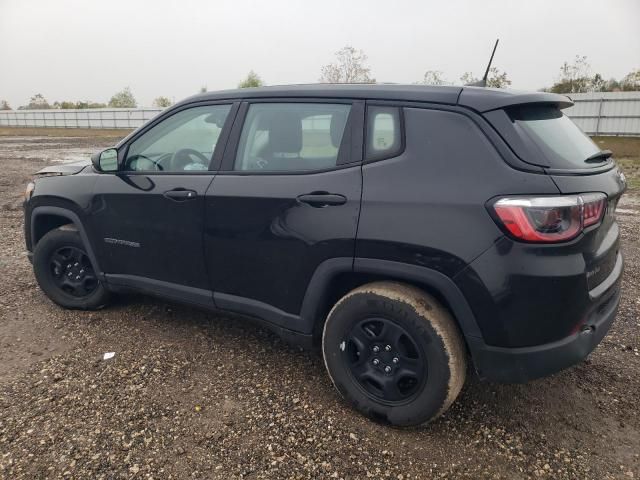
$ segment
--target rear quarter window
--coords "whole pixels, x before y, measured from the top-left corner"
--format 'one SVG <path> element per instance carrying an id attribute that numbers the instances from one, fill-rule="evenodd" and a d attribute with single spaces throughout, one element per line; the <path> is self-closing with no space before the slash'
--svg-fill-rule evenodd
<path id="1" fill-rule="evenodd" d="M 399 155 L 402 149 L 402 140 L 403 136 L 400 111 L 399 107 L 368 106 L 367 111 L 367 116 L 366 121 L 367 125 L 366 148 L 366 160 L 377 160 L 393 157 Z"/>
<path id="2" fill-rule="evenodd" d="M 531 105 L 511 108 L 506 111 L 509 117 L 521 135 L 526 135 L 541 151 L 545 157 L 546 163 L 550 168 L 561 169 L 587 169 L 601 166 L 607 161 L 597 162 L 585 162 L 588 158 L 599 152 L 598 146 L 575 124 L 556 107 L 547 105 Z"/>

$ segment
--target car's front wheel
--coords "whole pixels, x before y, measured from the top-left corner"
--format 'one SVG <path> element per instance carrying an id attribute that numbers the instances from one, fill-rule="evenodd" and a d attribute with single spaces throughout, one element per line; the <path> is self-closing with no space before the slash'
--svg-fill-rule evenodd
<path id="1" fill-rule="evenodd" d="M 466 352 L 460 332 L 452 316 L 436 299 L 417 288 L 394 282 L 376 282 L 359 287 L 344 296 L 332 309 L 324 326 L 322 346 L 326 367 L 337 390 L 359 411 L 371 418 L 399 426 L 411 426 L 430 422 L 441 414 L 454 402 L 464 383 L 466 372 Z"/>
<path id="2" fill-rule="evenodd" d="M 34 272 L 39 286 L 51 300 L 63 307 L 73 309 L 84 309 L 91 310 L 103 307 L 108 301 L 109 293 L 98 277 L 78 232 L 68 227 L 62 227 L 48 232 L 37 244 L 34 250 L 33 260 Z"/>

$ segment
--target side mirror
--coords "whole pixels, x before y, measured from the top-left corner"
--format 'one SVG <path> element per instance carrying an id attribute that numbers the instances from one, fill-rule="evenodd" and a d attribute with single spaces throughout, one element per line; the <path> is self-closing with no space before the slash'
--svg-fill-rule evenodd
<path id="1" fill-rule="evenodd" d="M 97 153 L 92 155 L 91 160 L 94 167 L 97 171 L 102 172 L 114 172 L 118 170 L 118 151 L 114 148 L 109 148 Z"/>

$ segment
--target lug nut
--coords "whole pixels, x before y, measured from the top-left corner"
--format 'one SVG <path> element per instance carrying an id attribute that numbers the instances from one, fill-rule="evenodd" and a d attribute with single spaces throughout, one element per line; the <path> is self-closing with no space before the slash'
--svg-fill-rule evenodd
<path id="1" fill-rule="evenodd" d="M 374 346 L 372 350 L 373 350 L 374 353 L 378 353 L 380 351 L 380 347 L 376 345 L 377 346 Z"/>
<path id="2" fill-rule="evenodd" d="M 390 345 L 386 345 L 385 347 L 385 351 L 389 352 L 390 350 L 391 352 L 391 347 Z"/>
<path id="3" fill-rule="evenodd" d="M 399 362 L 399 358 L 398 357 L 394 357 L 392 360 L 393 363 L 396 364 Z"/>
<path id="4" fill-rule="evenodd" d="M 373 364 L 377 366 L 378 364 L 379 366 L 380 360 L 376 358 L 374 359 L 373 360 Z"/>
<path id="5" fill-rule="evenodd" d="M 387 373 L 390 373 L 392 369 L 391 368 L 390 366 L 385 366 L 384 370 L 386 374 Z"/>

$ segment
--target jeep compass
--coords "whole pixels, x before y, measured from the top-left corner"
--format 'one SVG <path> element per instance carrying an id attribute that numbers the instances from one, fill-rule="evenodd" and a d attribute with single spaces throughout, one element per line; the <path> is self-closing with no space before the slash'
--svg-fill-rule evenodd
<path id="1" fill-rule="evenodd" d="M 469 364 L 482 379 L 501 382 L 523 382 L 550 374 L 581 361 L 597 346 L 612 324 L 618 307 L 623 264 L 614 212 L 626 184 L 609 151 L 601 151 L 562 111 L 573 104 L 566 96 L 482 88 L 385 85 L 313 85 L 258 88 L 199 94 L 166 110 L 115 145 L 94 155 L 91 162 L 45 167 L 26 188 L 24 235 L 38 284 L 50 299 L 68 309 L 104 308 L 112 293 L 133 290 L 209 309 L 229 311 L 257 319 L 289 341 L 307 347 L 320 346 L 329 376 L 340 394 L 359 411 L 376 420 L 403 426 L 427 423 L 448 409 L 462 388 Z"/>

